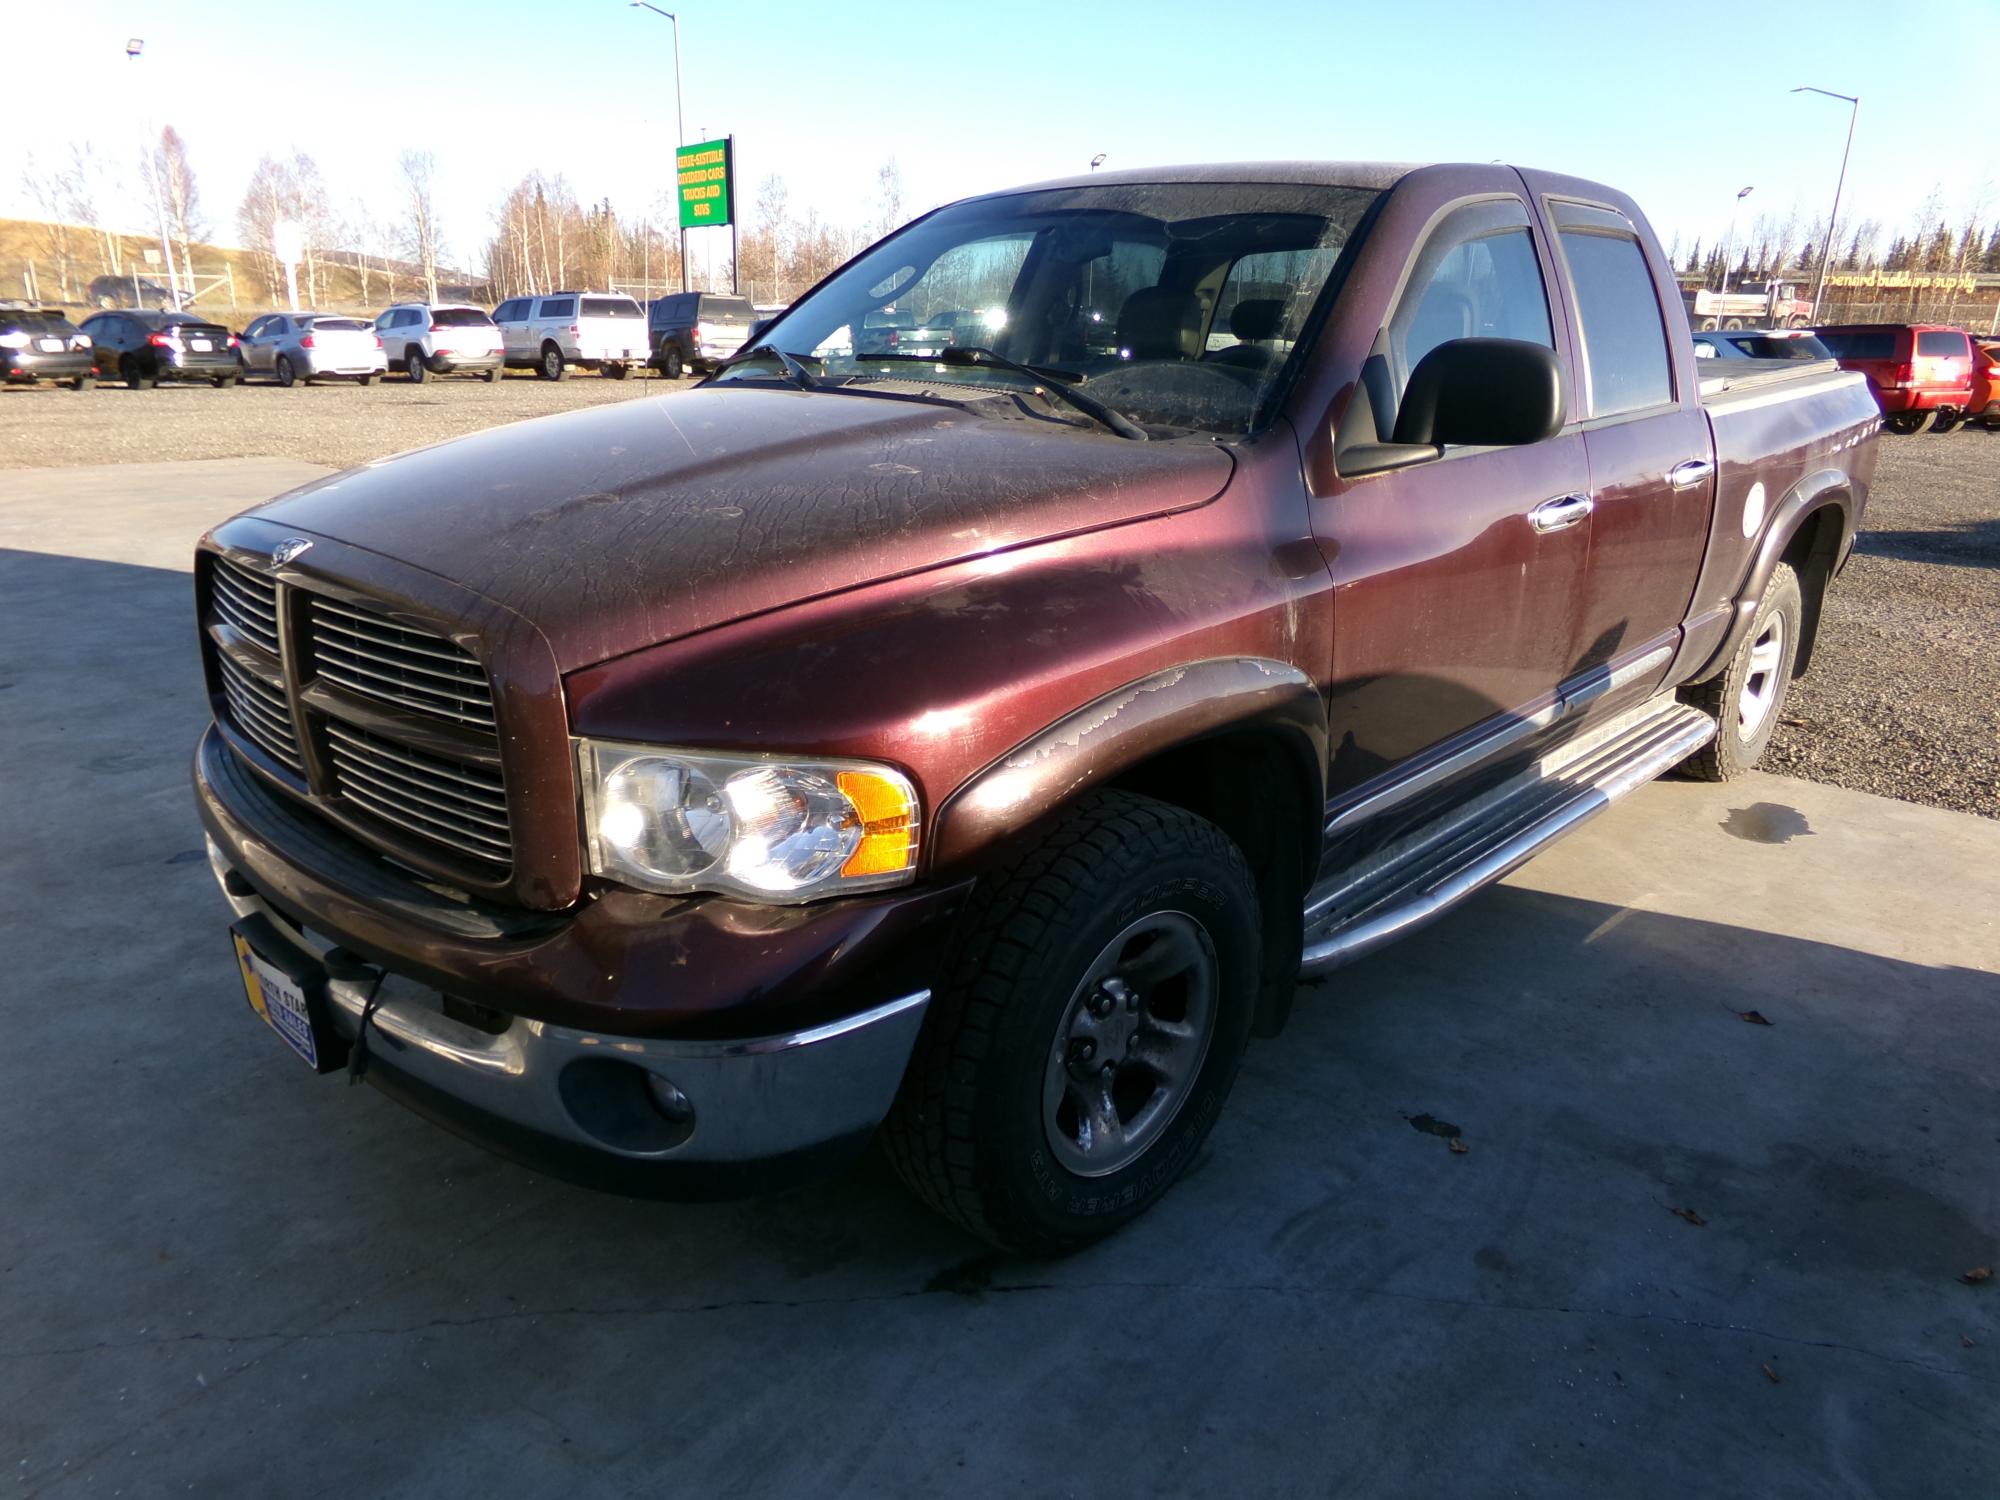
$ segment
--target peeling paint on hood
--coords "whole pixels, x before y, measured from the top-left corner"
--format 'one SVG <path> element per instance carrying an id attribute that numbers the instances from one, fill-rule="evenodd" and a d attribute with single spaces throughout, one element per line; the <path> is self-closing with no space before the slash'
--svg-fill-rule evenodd
<path id="1" fill-rule="evenodd" d="M 634 400 L 499 428 L 329 477 L 270 503 L 260 517 L 387 555 L 466 586 L 531 620 L 551 643 L 565 672 L 756 613 L 882 579 L 1202 503 L 1221 493 L 1233 466 L 1226 451 L 1202 439 L 1140 443 L 1041 420 L 999 420 L 943 405 L 835 394 L 730 387 Z"/>

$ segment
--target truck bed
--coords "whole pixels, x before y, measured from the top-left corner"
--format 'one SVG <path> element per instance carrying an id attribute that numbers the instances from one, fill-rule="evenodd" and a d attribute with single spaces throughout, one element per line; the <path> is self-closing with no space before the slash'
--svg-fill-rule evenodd
<path id="1" fill-rule="evenodd" d="M 1715 405 L 1724 397 L 1754 392 L 1761 393 L 1771 387 L 1790 382 L 1841 374 L 1840 366 L 1832 360 L 1729 359 L 1703 362 L 1727 367 L 1712 372 L 1704 370 L 1700 380 L 1699 395 L 1705 405 Z"/>

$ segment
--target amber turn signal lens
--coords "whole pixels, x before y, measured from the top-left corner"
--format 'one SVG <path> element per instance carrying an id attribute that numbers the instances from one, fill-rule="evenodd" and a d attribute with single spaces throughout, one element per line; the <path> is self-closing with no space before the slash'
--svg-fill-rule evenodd
<path id="1" fill-rule="evenodd" d="M 908 787 L 900 781 L 868 771 L 842 770 L 837 773 L 837 786 L 854 806 L 863 826 L 863 837 L 840 869 L 843 877 L 887 874 L 911 869 L 915 866 L 919 831 L 916 806 Z"/>

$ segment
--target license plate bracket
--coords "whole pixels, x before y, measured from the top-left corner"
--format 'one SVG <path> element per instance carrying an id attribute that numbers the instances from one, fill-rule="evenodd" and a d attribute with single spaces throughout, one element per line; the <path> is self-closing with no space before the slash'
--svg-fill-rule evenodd
<path id="1" fill-rule="evenodd" d="M 231 941 L 248 1006 L 317 1074 L 330 1073 L 346 1066 L 349 1043 L 334 1029 L 325 968 L 315 956 L 291 941 L 260 913 L 239 919 L 230 925 Z"/>

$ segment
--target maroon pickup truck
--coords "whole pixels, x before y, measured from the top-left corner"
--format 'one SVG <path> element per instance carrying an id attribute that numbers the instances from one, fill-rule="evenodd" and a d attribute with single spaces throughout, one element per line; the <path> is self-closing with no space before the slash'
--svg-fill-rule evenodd
<path id="1" fill-rule="evenodd" d="M 1668 266 L 1636 205 L 1602 185 L 1495 165 L 1257 164 L 1095 175 L 957 202 L 922 217 L 830 275 L 701 388 L 498 429 L 322 480 L 220 526 L 199 545 L 195 588 L 214 722 L 198 748 L 195 783 L 249 1004 L 317 1071 L 347 1068 L 474 1139 L 577 1180 L 659 1195 L 732 1192 L 829 1169 L 877 1137 L 910 1187 L 954 1221 L 1007 1247 L 1055 1253 L 1142 1213 L 1181 1173 L 1213 1127 L 1250 1038 L 1280 1032 L 1299 980 L 1404 935 L 1661 772 L 1721 778 L 1755 762 L 1812 650 L 1823 595 L 1849 554 L 1873 471 L 1879 415 L 1864 381 L 1828 365 L 1740 363 L 1704 382 Z M 939 352 L 867 350 L 854 334 L 883 310 L 982 331 Z"/>

